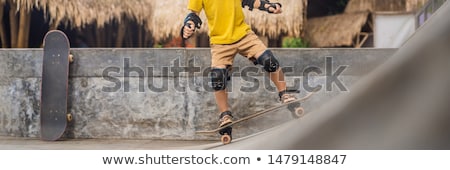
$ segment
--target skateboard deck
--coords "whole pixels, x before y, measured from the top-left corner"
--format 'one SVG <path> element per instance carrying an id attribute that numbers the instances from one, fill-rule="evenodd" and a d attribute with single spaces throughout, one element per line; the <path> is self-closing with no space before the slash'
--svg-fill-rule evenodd
<path id="1" fill-rule="evenodd" d="M 301 116 L 304 112 L 303 108 L 301 108 L 299 104 L 302 102 L 303 102 L 310 98 L 314 93 L 315 92 L 309 92 L 305 97 L 286 103 L 263 110 L 247 116 L 232 122 L 224 126 L 211 130 L 200 131 L 196 131 L 196 133 L 202 134 L 203 133 L 216 133 L 224 129 L 234 125 L 251 119 L 262 115 L 268 113 L 272 113 L 272 111 L 279 109 L 286 106 L 291 106 L 295 107 L 296 114 L 299 115 L 296 117 L 301 117 Z"/>
<path id="2" fill-rule="evenodd" d="M 47 33 L 44 38 L 44 50 L 42 71 L 40 116 L 41 130 L 41 140 L 53 141 L 58 140 L 64 133 L 68 123 L 72 117 L 67 112 L 68 85 L 69 71 L 69 55 L 70 45 L 67 37 L 63 32 L 56 30 L 52 30 Z"/>

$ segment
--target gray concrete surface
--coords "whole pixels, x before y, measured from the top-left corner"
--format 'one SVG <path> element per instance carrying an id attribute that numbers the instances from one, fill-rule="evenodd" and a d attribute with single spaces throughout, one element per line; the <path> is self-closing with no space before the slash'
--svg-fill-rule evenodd
<path id="1" fill-rule="evenodd" d="M 69 96 L 69 112 L 73 113 L 74 120 L 67 131 L 65 138 L 86 139 L 96 138 L 107 139 L 197 140 L 216 140 L 218 135 L 196 135 L 194 131 L 216 128 L 218 116 L 213 95 L 206 87 L 210 79 L 205 74 L 210 62 L 210 49 L 72 49 L 76 61 L 70 67 Z M 310 100 L 304 103 L 305 110 L 310 111 L 318 109 L 333 97 L 351 92 L 352 84 L 389 58 L 397 50 L 393 49 L 273 49 L 287 72 L 287 82 L 290 87 L 301 90 L 299 97 L 306 94 L 309 86 L 321 85 L 322 89 Z M 0 132 L 0 136 L 30 137 L 35 138 L 39 137 L 40 87 L 43 51 L 39 49 L 0 49 L 0 56 Z M 241 56 L 237 56 L 231 84 L 230 105 L 238 119 L 252 113 L 278 104 L 277 94 L 262 71 Z M 235 138 L 241 137 L 270 128 L 292 119 L 291 114 L 282 110 L 276 113 L 252 120 L 247 123 L 236 126 Z M 342 81 L 342 86 L 328 83 L 340 68 L 341 70 L 336 80 Z M 256 86 L 250 92 L 243 92 L 242 87 Z M 255 70 L 249 74 L 253 79 L 243 75 L 246 70 Z M 109 87 L 120 86 L 116 91 L 108 92 Z M 165 90 L 157 91 L 158 87 Z"/>
<path id="2" fill-rule="evenodd" d="M 42 141 L 38 138 L 8 137 L 0 137 L 0 150 L 166 150 L 195 149 L 196 146 L 213 145 L 218 144 L 217 141 L 205 141 L 197 140 L 193 141 L 169 140 L 142 140 L 120 139 L 76 139 L 66 140 L 51 142 Z"/>

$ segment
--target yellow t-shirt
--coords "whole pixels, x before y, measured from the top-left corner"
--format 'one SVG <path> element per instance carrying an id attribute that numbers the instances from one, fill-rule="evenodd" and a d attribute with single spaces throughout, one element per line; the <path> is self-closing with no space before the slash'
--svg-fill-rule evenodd
<path id="1" fill-rule="evenodd" d="M 202 9 L 204 9 L 208 20 L 209 31 L 210 41 L 211 44 L 231 44 L 236 42 L 243 38 L 247 33 L 247 32 L 251 30 L 250 26 L 245 23 L 245 18 L 241 4 L 241 0 L 189 0 L 188 9 L 197 12 L 201 12 Z"/>

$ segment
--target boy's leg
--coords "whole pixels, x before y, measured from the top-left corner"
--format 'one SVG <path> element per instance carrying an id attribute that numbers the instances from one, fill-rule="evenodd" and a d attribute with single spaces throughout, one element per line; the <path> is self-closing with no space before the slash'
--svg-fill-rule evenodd
<path id="1" fill-rule="evenodd" d="M 219 66 L 215 66 L 212 70 L 211 72 L 213 88 L 216 91 L 214 92 L 216 103 L 221 114 L 219 116 L 219 127 L 224 126 L 230 123 L 232 123 L 232 113 L 229 109 L 228 106 L 228 96 L 226 91 L 226 87 L 228 76 L 228 70 L 225 65 L 221 65 Z M 221 134 L 227 133 L 231 136 L 231 127 L 218 132 Z"/>
<path id="2" fill-rule="evenodd" d="M 290 102 L 296 100 L 296 97 L 292 94 L 286 93 L 287 89 L 284 74 L 277 60 L 270 50 L 266 50 L 260 55 L 256 55 L 259 57 L 257 58 L 256 59 L 256 63 L 263 66 L 266 71 L 270 73 L 270 75 L 269 73 L 270 78 L 277 88 L 279 93 L 279 97 L 281 102 L 284 103 Z"/>
<path id="3" fill-rule="evenodd" d="M 266 49 L 267 48 L 263 43 L 257 36 L 257 35 L 252 32 L 250 32 L 243 40 L 239 42 L 239 53 L 244 56 L 250 59 L 255 61 L 255 65 L 256 64 L 262 65 L 265 71 L 269 72 L 270 79 L 275 85 L 279 93 L 280 101 L 284 103 L 292 101 L 296 99 L 294 95 L 288 94 L 286 92 L 287 87 L 286 86 L 285 77 L 283 72 L 277 60 L 271 51 Z"/>
<path id="4" fill-rule="evenodd" d="M 211 45 L 212 61 L 212 69 L 210 74 L 211 78 L 212 88 L 214 89 L 214 93 L 217 106 L 220 113 L 219 120 L 220 123 L 219 126 L 223 126 L 227 124 L 232 122 L 232 114 L 229 109 L 228 100 L 228 96 L 226 90 L 227 82 L 230 76 L 228 67 L 230 67 L 233 63 L 234 57 L 237 53 L 237 48 L 232 45 Z M 231 128 L 227 129 L 227 131 L 231 132 Z"/>
<path id="5" fill-rule="evenodd" d="M 280 92 L 285 91 L 287 87 L 286 86 L 285 77 L 283 72 L 281 68 L 278 68 L 275 72 L 271 72 L 270 71 L 269 76 L 271 80 L 275 85 L 279 93 Z M 259 52 L 254 56 L 257 56 L 259 57 L 263 55 L 265 51 L 266 50 Z M 258 59 L 255 57 L 256 61 Z"/>
<path id="6" fill-rule="evenodd" d="M 215 90 L 214 95 L 215 93 L 215 97 L 216 103 L 218 107 L 219 112 L 221 113 L 225 112 L 229 110 L 228 107 L 228 96 L 226 90 L 226 88 L 222 90 Z M 213 70 L 214 69 L 222 69 L 224 72 L 226 68 L 227 69 L 225 65 L 220 65 L 218 66 L 214 66 Z"/>
<path id="7" fill-rule="evenodd" d="M 228 111 L 228 100 L 227 102 L 228 96 L 225 90 L 220 90 L 222 91 L 216 91 L 215 94 L 215 99 L 218 106 L 218 109 L 220 113 L 227 111 Z"/>

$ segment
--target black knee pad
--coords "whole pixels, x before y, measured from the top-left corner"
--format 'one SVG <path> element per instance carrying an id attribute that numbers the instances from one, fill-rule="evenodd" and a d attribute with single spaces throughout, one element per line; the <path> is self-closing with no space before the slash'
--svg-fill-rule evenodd
<path id="1" fill-rule="evenodd" d="M 269 72 L 273 72 L 277 71 L 280 66 L 279 62 L 278 61 L 270 50 L 266 50 L 256 61 L 256 64 L 262 65 L 265 71 Z"/>
<path id="2" fill-rule="evenodd" d="M 225 69 L 213 68 L 210 73 L 211 80 L 212 86 L 212 88 L 216 91 L 225 90 L 226 88 L 227 81 L 229 77 L 228 74 L 228 69 Z"/>

